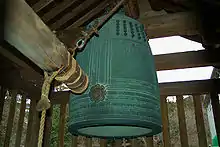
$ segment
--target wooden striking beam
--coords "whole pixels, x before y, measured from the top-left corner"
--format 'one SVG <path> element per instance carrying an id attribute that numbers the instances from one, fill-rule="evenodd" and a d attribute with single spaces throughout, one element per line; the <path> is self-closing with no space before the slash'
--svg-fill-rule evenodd
<path id="1" fill-rule="evenodd" d="M 22 96 L 20 108 L 19 121 L 18 119 L 17 129 L 16 138 L 15 147 L 20 147 L 22 134 L 23 127 L 25 114 L 26 102 L 26 98 L 23 94 Z"/>
<path id="2" fill-rule="evenodd" d="M 154 56 L 156 69 L 158 71 L 162 70 L 166 70 L 179 69 L 196 67 L 211 66 L 215 66 L 220 65 L 220 60 L 218 55 L 220 54 L 220 50 L 202 50 L 198 51 L 192 51 L 180 53 L 174 53 L 162 55 L 156 55 Z"/>
<path id="3" fill-rule="evenodd" d="M 6 132 L 5 134 L 4 147 L 9 147 L 10 143 L 10 140 L 12 132 L 13 125 L 15 112 L 16 102 L 16 100 L 17 92 L 13 90 L 11 96 L 10 109 L 8 117 L 7 126 Z"/>
<path id="4" fill-rule="evenodd" d="M 160 90 L 160 94 L 166 96 L 186 95 L 201 94 L 207 94 L 213 91 L 213 89 L 215 86 L 220 87 L 220 79 L 210 79 L 208 80 L 199 80 L 191 81 L 179 82 L 161 83 L 159 84 Z M 220 91 L 219 87 L 217 90 L 219 90 L 216 92 L 220 92 Z"/>
<path id="5" fill-rule="evenodd" d="M 169 125 L 168 113 L 167 102 L 167 97 L 165 96 L 161 96 L 161 101 L 160 99 L 161 105 L 160 104 L 161 108 L 162 122 L 163 127 L 162 125 L 163 132 L 162 130 L 163 136 L 164 147 L 170 147 L 170 140 Z"/>
<path id="6" fill-rule="evenodd" d="M 185 113 L 184 109 L 183 96 L 177 96 L 177 102 L 176 100 L 177 104 L 178 118 L 179 124 L 180 136 L 181 146 L 184 147 L 189 147 L 188 140 L 187 131 L 186 124 Z"/>
<path id="7" fill-rule="evenodd" d="M 55 5 L 57 6 L 53 8 L 48 12 L 46 13 L 41 17 L 43 21 L 47 24 L 49 21 L 55 17 L 60 13 L 66 9 L 73 5 L 77 5 L 75 4 L 77 3 L 81 0 L 63 0 L 59 5 Z"/>
<path id="8" fill-rule="evenodd" d="M 54 23 L 52 24 L 50 28 L 53 30 L 58 30 L 63 25 L 67 22 L 81 13 L 85 10 L 89 8 L 92 4 L 96 3 L 100 0 L 87 0 L 85 1 L 77 7 L 70 12 L 65 14 L 63 17 Z"/>
<path id="9" fill-rule="evenodd" d="M 159 16 L 141 18 L 140 21 L 145 26 L 148 38 L 152 39 L 153 38 L 164 37 L 178 35 L 193 35 L 198 34 L 198 30 L 197 29 L 195 19 L 196 21 L 194 14 L 186 12 L 178 12 L 180 13 L 167 14 Z"/>
<path id="10" fill-rule="evenodd" d="M 108 5 L 107 5 L 109 2 L 109 0 L 103 0 L 102 2 L 93 9 L 79 19 L 71 25 L 68 27 L 67 28 L 68 31 L 69 29 L 79 27 L 92 18 L 96 15 L 98 14 L 105 9 Z"/>
<path id="11" fill-rule="evenodd" d="M 41 0 L 32 6 L 33 10 L 37 13 L 47 6 L 54 1 L 52 0 Z"/>
<path id="12" fill-rule="evenodd" d="M 201 103 L 202 99 L 201 100 L 200 95 L 194 95 L 193 98 L 194 106 L 195 114 L 196 124 L 198 137 L 199 143 L 199 147 L 207 147 L 208 145 L 207 146 L 207 141 L 205 129 L 203 114 L 202 105 Z"/>

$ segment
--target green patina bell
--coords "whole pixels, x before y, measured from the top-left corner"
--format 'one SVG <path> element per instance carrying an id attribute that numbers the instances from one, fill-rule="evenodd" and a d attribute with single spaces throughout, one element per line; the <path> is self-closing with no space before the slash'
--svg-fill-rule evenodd
<path id="1" fill-rule="evenodd" d="M 126 16 L 122 13 L 117 13 L 100 29 L 98 37 L 94 36 L 88 43 L 83 52 L 77 55 L 77 61 L 82 68 L 88 75 L 90 83 L 86 92 L 81 95 L 70 95 L 70 114 L 69 131 L 74 135 L 79 135 L 104 138 L 130 138 L 142 136 L 151 136 L 161 132 L 161 125 L 160 104 L 158 83 L 154 65 L 154 60 L 148 43 L 146 40 L 146 36 L 143 25 L 137 21 Z M 88 27 L 91 27 L 91 23 Z"/>

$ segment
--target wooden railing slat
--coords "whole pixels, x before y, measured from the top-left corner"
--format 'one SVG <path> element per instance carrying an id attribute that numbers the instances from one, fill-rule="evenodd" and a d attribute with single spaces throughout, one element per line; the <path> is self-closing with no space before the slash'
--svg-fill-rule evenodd
<path id="1" fill-rule="evenodd" d="M 1 85 L 0 98 L 0 124 L 2 120 L 2 117 L 4 105 L 5 99 L 6 89 L 2 86 Z"/>
<path id="2" fill-rule="evenodd" d="M 33 114 L 35 110 L 36 102 L 33 100 L 31 100 L 30 105 L 28 119 L 27 132 L 26 136 L 25 147 L 30 147 L 32 142 L 32 136 L 35 134 L 31 131 L 34 131 L 32 130 L 33 120 Z"/>
<path id="3" fill-rule="evenodd" d="M 26 104 L 26 97 L 23 95 L 21 100 L 20 111 L 18 123 L 17 128 L 16 138 L 15 147 L 20 147 L 22 134 L 23 127 L 24 121 L 25 112 Z"/>
<path id="4" fill-rule="evenodd" d="M 45 147 L 49 147 L 50 145 L 50 138 L 52 126 L 52 119 L 53 105 L 52 105 L 48 111 L 47 109 L 47 114 L 45 120 L 45 127 L 44 131 L 43 146 Z"/>
<path id="5" fill-rule="evenodd" d="M 59 128 L 58 143 L 58 147 L 63 147 L 64 145 L 64 140 L 65 126 L 66 111 L 67 106 L 66 108 L 67 104 L 61 104 L 60 109 L 60 115 Z"/>
<path id="6" fill-rule="evenodd" d="M 194 95 L 196 96 L 193 96 L 194 107 L 195 113 L 196 124 L 198 137 L 199 143 L 199 147 L 206 147 L 208 146 L 207 143 L 205 128 L 203 114 L 201 102 L 201 99 L 199 95 Z"/>
<path id="7" fill-rule="evenodd" d="M 122 145 L 122 140 L 118 139 L 116 140 L 115 141 L 115 142 L 113 146 L 114 147 L 121 147 Z"/>
<path id="8" fill-rule="evenodd" d="M 77 147 L 77 136 L 72 136 L 72 147 Z"/>
<path id="9" fill-rule="evenodd" d="M 162 129 L 163 137 L 164 147 L 170 147 L 170 140 L 169 127 L 168 112 L 167 103 L 166 99 L 167 101 L 166 97 L 167 98 L 166 96 L 161 96 L 161 102 L 160 100 L 161 104 L 161 108 L 162 122 L 162 126 L 163 124 Z"/>
<path id="10" fill-rule="evenodd" d="M 215 124 L 216 131 L 218 140 L 218 144 L 220 145 L 220 110 L 219 97 L 217 92 L 212 92 L 210 95 L 212 107 L 213 113 Z"/>
<path id="11" fill-rule="evenodd" d="M 92 147 L 92 138 L 86 138 L 86 143 L 87 147 Z"/>
<path id="12" fill-rule="evenodd" d="M 153 137 L 147 137 L 146 141 L 147 145 L 147 147 L 153 147 L 154 146 L 153 141 Z"/>
<path id="13" fill-rule="evenodd" d="M 138 147 L 137 139 L 132 139 L 131 142 L 131 147 Z"/>
<path id="14" fill-rule="evenodd" d="M 183 96 L 177 96 L 177 106 L 178 116 L 179 124 L 180 136 L 181 146 L 184 147 L 189 147 L 188 141 L 187 130 L 186 126 L 185 113 L 184 109 Z"/>
<path id="15" fill-rule="evenodd" d="M 107 140 L 105 139 L 100 139 L 100 147 L 106 147 L 107 145 Z"/>
<path id="16" fill-rule="evenodd" d="M 4 143 L 4 147 L 9 147 L 10 141 L 11 136 L 12 132 L 13 125 L 15 112 L 16 103 L 16 99 L 17 93 L 16 91 L 12 91 L 11 97 L 10 108 L 8 119 L 6 132 L 5 137 Z"/>
<path id="17" fill-rule="evenodd" d="M 36 134 L 31 137 L 33 137 L 32 142 L 33 140 L 33 146 L 36 147 L 37 147 L 38 143 L 38 139 L 40 126 L 40 120 L 41 114 L 40 116 L 41 112 L 38 112 L 36 109 L 36 105 L 34 107 L 34 122 L 32 128 L 33 126 L 33 134 Z M 38 103 L 34 103 L 36 104 Z"/>

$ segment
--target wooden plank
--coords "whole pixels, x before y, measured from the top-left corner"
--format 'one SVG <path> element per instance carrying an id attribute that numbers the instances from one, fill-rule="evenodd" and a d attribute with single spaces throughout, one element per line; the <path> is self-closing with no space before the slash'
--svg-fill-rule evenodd
<path id="1" fill-rule="evenodd" d="M 61 104 L 60 109 L 60 115 L 59 128 L 58 143 L 58 147 L 63 147 L 64 145 L 64 140 L 65 126 L 66 115 L 66 111 L 67 105 L 65 104 Z"/>
<path id="2" fill-rule="evenodd" d="M 15 111 L 16 103 L 16 99 L 17 93 L 16 91 L 12 91 L 11 96 L 10 108 L 8 117 L 7 126 L 6 132 L 5 134 L 4 147 L 9 147 L 11 135 L 12 135 L 12 131 L 14 119 Z"/>
<path id="3" fill-rule="evenodd" d="M 92 147 L 92 138 L 86 138 L 86 147 Z"/>
<path id="4" fill-rule="evenodd" d="M 161 96 L 161 101 L 160 99 L 161 104 L 161 108 L 162 122 L 162 127 L 163 139 L 164 147 L 170 147 L 170 143 L 171 145 L 170 140 L 169 125 L 168 114 L 167 101 L 167 97 L 165 96 Z"/>
<path id="5" fill-rule="evenodd" d="M 93 9 L 86 14 L 80 18 L 78 20 L 68 27 L 67 28 L 67 29 L 76 28 L 74 27 L 79 27 L 85 23 L 85 22 L 89 20 L 102 11 L 109 5 L 107 5 L 109 1 L 110 0 L 105 0 L 103 1 Z"/>
<path id="6" fill-rule="evenodd" d="M 220 85 L 220 79 L 211 79 L 207 80 L 201 80 L 189 81 L 179 82 L 161 83 L 159 84 L 160 90 L 160 94 L 166 96 L 184 95 L 204 94 L 206 94 L 212 91 L 213 91 L 214 86 L 219 87 Z M 218 87 L 217 91 L 218 92 L 220 92 L 220 90 Z"/>
<path id="7" fill-rule="evenodd" d="M 37 13 L 43 9 L 51 3 L 54 1 L 52 0 L 41 0 L 39 1 L 35 4 L 32 6 L 33 10 Z"/>
<path id="8" fill-rule="evenodd" d="M 41 17 L 43 21 L 47 24 L 48 22 L 49 21 L 55 17 L 60 13 L 66 9 L 73 5 L 77 5 L 75 4 L 79 3 L 80 0 L 63 0 L 60 4 L 56 5 L 57 6 L 51 9 L 50 10 L 50 11 L 46 13 Z"/>
<path id="9" fill-rule="evenodd" d="M 45 127 L 44 131 L 43 144 L 44 147 L 49 147 L 50 145 L 50 138 L 52 126 L 52 118 L 53 106 L 52 104 L 49 110 L 47 110 L 45 121 Z"/>
<path id="10" fill-rule="evenodd" d="M 72 136 L 72 146 L 70 147 L 77 147 L 77 136 Z"/>
<path id="11" fill-rule="evenodd" d="M 89 7 L 95 3 L 96 3 L 100 0 L 87 0 L 85 1 L 77 7 L 70 12 L 65 14 L 63 17 L 51 25 L 50 28 L 53 30 L 58 30 L 63 25 L 67 22 L 81 13 L 85 10 L 89 8 Z"/>
<path id="12" fill-rule="evenodd" d="M 16 138 L 15 147 L 20 147 L 21 142 L 22 132 L 23 128 L 24 120 L 26 105 L 26 96 L 24 95 L 22 95 L 21 103 L 20 108 L 19 121 L 18 119 L 17 129 Z"/>
<path id="13" fill-rule="evenodd" d="M 194 95 L 193 98 L 194 106 L 195 114 L 196 124 L 198 137 L 199 143 L 199 147 L 207 147 L 208 145 L 207 146 L 207 141 L 205 129 L 203 114 L 202 105 L 201 103 L 202 99 L 201 100 L 200 95 Z"/>
<path id="14" fill-rule="evenodd" d="M 198 34 L 198 30 L 196 26 L 196 19 L 194 15 L 194 14 L 187 12 L 177 12 L 179 13 L 174 13 L 156 16 L 157 17 L 145 17 L 140 19 L 140 22 L 145 26 L 148 38 L 152 39 L 153 38 L 163 37 L 179 35 L 193 35 Z"/>
<path id="15" fill-rule="evenodd" d="M 36 104 L 35 100 L 31 100 L 30 105 L 28 119 L 27 131 L 26 136 L 25 147 L 29 147 L 33 145 L 32 142 L 32 138 L 34 137 L 31 137 L 35 134 L 31 131 L 34 131 L 32 130 L 33 126 L 32 128 L 33 124 L 33 119 L 34 121 L 33 116 L 35 110 L 36 110 L 35 106 L 36 108 Z"/>
<path id="16" fill-rule="evenodd" d="M 178 116 L 179 124 L 180 136 L 181 146 L 184 147 L 189 147 L 188 141 L 187 130 L 186 126 L 185 113 L 184 109 L 183 96 L 177 96 L 177 106 Z"/>
<path id="17" fill-rule="evenodd" d="M 146 139 L 147 147 L 153 147 L 154 146 L 153 141 L 153 137 L 147 137 Z"/>
<path id="18" fill-rule="evenodd" d="M 107 140 L 105 139 L 100 139 L 100 147 L 107 147 Z"/>
<path id="19" fill-rule="evenodd" d="M 7 90 L 2 86 L 1 85 L 0 98 L 0 124 L 2 120 L 3 108 L 4 108 L 5 96 Z"/>
<path id="20" fill-rule="evenodd" d="M 208 50 L 192 51 L 180 53 L 174 53 L 162 55 L 158 55 L 154 56 L 156 69 L 157 71 L 164 70 L 180 69 L 187 68 L 197 67 L 212 66 L 216 66 L 220 64 L 220 60 L 218 56 L 220 54 L 220 50 L 219 50 L 213 49 L 215 50 Z"/>
<path id="21" fill-rule="evenodd" d="M 220 108 L 219 99 L 218 92 L 212 92 L 210 95 L 212 107 L 213 113 L 215 124 L 216 131 L 218 140 L 218 144 L 220 145 Z M 219 87 L 214 88 L 217 89 L 219 89 Z"/>

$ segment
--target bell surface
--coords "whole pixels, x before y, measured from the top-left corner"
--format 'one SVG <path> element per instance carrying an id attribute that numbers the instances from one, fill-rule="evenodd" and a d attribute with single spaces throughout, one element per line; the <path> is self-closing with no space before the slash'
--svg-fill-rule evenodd
<path id="1" fill-rule="evenodd" d="M 78 63 L 88 76 L 89 80 L 89 86 L 85 93 L 80 95 L 70 94 L 69 110 L 69 131 L 74 135 L 80 135 L 92 137 L 107 138 L 132 138 L 142 136 L 151 136 L 160 133 L 162 125 L 161 122 L 159 90 L 157 78 L 154 63 L 154 58 L 152 55 L 149 44 L 146 40 L 146 36 L 143 25 L 137 21 L 126 16 L 122 13 L 118 13 L 111 17 L 99 31 L 99 36 L 94 36 L 87 44 L 83 52 L 78 53 L 77 58 Z M 90 28 L 93 23 L 88 26 Z"/>

